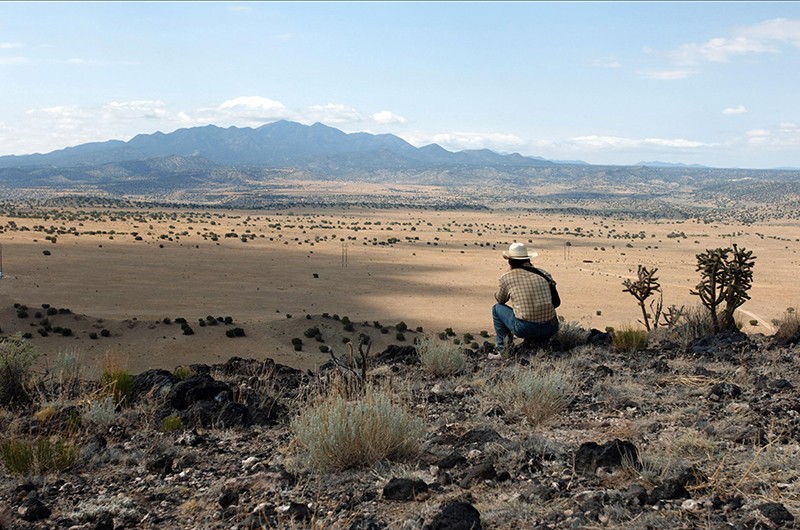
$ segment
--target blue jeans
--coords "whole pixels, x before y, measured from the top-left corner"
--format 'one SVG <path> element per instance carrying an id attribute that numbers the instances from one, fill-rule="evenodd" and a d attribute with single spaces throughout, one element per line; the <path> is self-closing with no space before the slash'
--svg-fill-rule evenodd
<path id="1" fill-rule="evenodd" d="M 521 338 L 526 339 L 537 338 L 546 339 L 556 334 L 559 327 L 558 322 L 542 324 L 518 319 L 515 316 L 512 308 L 503 304 L 494 304 L 492 312 L 496 337 L 496 345 L 498 351 L 503 351 L 505 347 L 506 337 L 515 335 Z"/>

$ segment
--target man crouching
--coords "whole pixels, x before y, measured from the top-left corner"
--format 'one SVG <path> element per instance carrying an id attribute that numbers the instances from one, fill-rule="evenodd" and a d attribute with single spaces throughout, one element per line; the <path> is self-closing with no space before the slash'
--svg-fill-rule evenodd
<path id="1" fill-rule="evenodd" d="M 510 343 L 515 336 L 525 339 L 536 339 L 544 341 L 557 333 L 559 324 L 555 308 L 560 302 L 555 303 L 551 294 L 551 284 L 555 287 L 555 282 L 548 272 L 533 267 L 531 260 L 539 254 L 533 252 L 529 252 L 525 244 L 513 242 L 503 256 L 509 263 L 509 271 L 504 273 L 499 280 L 499 289 L 495 294 L 496 302 L 492 311 L 497 345 L 491 358 L 497 358 L 505 350 L 507 338 Z"/>

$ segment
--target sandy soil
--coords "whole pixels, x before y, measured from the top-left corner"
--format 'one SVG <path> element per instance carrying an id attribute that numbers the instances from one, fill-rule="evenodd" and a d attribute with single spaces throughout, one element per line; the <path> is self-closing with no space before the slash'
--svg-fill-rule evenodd
<path id="1" fill-rule="evenodd" d="M 797 224 L 734 226 L 709 225 L 694 220 L 653 222 L 532 214 L 519 211 L 465 212 L 393 210 L 371 211 L 325 209 L 312 211 L 190 212 L 161 211 L 85 213 L 48 212 L 48 217 L 0 218 L 4 278 L 0 282 L 0 327 L 5 334 L 29 330 L 37 347 L 50 359 L 67 350 L 77 351 L 93 365 L 109 355 L 122 359 L 131 371 L 196 362 L 218 362 L 231 356 L 264 357 L 303 368 L 313 368 L 326 359 L 313 339 L 306 339 L 303 352 L 293 352 L 290 341 L 312 325 L 321 326 L 326 343 L 343 353 L 342 337 L 367 332 L 376 340 L 373 352 L 396 340 L 394 333 L 381 334 L 371 323 L 392 325 L 404 320 L 412 330 L 421 325 L 430 334 L 452 327 L 458 334 L 491 330 L 490 310 L 498 276 L 505 270 L 501 252 L 513 241 L 523 241 L 540 254 L 534 263 L 554 274 L 563 302 L 559 315 L 590 328 L 635 326 L 640 314 L 634 299 L 622 290 L 622 279 L 635 275 L 638 264 L 658 268 L 666 305 L 694 305 L 698 299 L 688 293 L 698 281 L 695 256 L 706 249 L 739 244 L 757 255 L 752 299 L 743 306 L 740 316 L 749 332 L 772 333 L 772 321 L 800 303 L 800 286 L 793 280 L 799 265 Z M 44 304 L 72 311 L 51 317 L 52 323 L 74 329 L 74 337 L 38 336 L 34 314 Z M 248 336 L 234 339 L 224 336 L 224 326 L 198 327 L 197 321 L 208 316 L 231 316 Z M 162 324 L 163 318 L 185 317 L 196 335 L 183 336 L 179 326 Z M 321 314 L 339 314 L 359 324 L 353 333 L 344 332 L 340 323 Z M 28 319 L 17 318 L 14 302 L 29 306 Z M 93 340 L 87 336 L 104 328 L 112 335 Z M 58 237 L 53 244 L 42 227 Z"/>

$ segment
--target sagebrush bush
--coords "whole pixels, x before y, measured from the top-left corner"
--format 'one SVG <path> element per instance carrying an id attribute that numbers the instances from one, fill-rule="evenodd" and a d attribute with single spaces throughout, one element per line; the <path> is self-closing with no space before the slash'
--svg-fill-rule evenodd
<path id="1" fill-rule="evenodd" d="M 298 442 L 306 450 L 308 463 L 313 467 L 325 470 L 343 470 L 372 464 L 383 460 L 402 461 L 418 453 L 420 441 L 427 430 L 421 419 L 410 414 L 402 407 L 393 403 L 388 396 L 368 386 L 362 396 L 354 400 L 346 400 L 339 396 L 331 396 L 310 407 L 292 422 L 292 429 Z"/>
<path id="2" fill-rule="evenodd" d="M 31 376 L 31 369 L 38 356 L 37 352 L 30 342 L 21 338 L 6 338 L 0 339 L 0 405 L 8 405 L 24 403 L 30 399 L 26 386 Z"/>
<path id="3" fill-rule="evenodd" d="M 612 344 L 617 352 L 634 352 L 645 348 L 648 343 L 648 332 L 643 330 L 624 327 L 612 333 Z"/>
<path id="4" fill-rule="evenodd" d="M 506 403 L 521 413 L 531 422 L 536 425 L 540 425 L 562 412 L 571 404 L 577 394 L 579 386 L 577 379 L 571 368 L 562 364 L 558 364 L 550 370 L 544 370 L 521 367 L 512 368 L 507 374 L 507 379 L 499 384 L 491 387 L 489 391 Z"/>
<path id="5" fill-rule="evenodd" d="M 99 427 L 106 427 L 114 423 L 117 417 L 117 406 L 113 396 L 106 396 L 101 398 L 88 401 L 84 406 L 82 414 L 82 420 L 87 423 L 95 425 Z"/>
<path id="6" fill-rule="evenodd" d="M 458 346 L 446 341 L 434 341 L 432 338 L 422 337 L 416 347 L 418 352 L 423 370 L 432 375 L 439 377 L 460 374 L 465 370 L 466 364 L 466 358 L 462 350 Z"/>
<path id="7" fill-rule="evenodd" d="M 558 343 L 562 350 L 566 351 L 585 344 L 587 343 L 589 332 L 585 329 L 577 322 L 560 322 L 558 331 L 552 340 Z"/>

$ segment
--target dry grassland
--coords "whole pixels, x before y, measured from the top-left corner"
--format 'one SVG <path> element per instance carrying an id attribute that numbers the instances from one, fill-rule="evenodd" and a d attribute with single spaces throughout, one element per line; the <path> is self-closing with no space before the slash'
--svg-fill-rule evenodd
<path id="1" fill-rule="evenodd" d="M 404 320 L 412 331 L 419 325 L 430 334 L 451 327 L 459 334 L 492 331 L 490 309 L 498 276 L 505 270 L 501 252 L 510 242 L 523 241 L 540 254 L 534 263 L 554 274 L 564 303 L 558 312 L 564 319 L 599 329 L 634 324 L 640 313 L 631 295 L 622 292 L 622 279 L 635 275 L 638 264 L 658 268 L 666 305 L 693 305 L 698 301 L 688 292 L 698 281 L 695 255 L 707 249 L 737 244 L 755 252 L 756 264 L 752 298 L 738 314 L 748 332 L 773 333 L 771 321 L 782 317 L 787 307 L 800 305 L 800 287 L 796 281 L 800 235 L 797 223 L 741 226 L 712 225 L 693 220 L 652 222 L 525 213 L 521 211 L 463 211 L 321 209 L 285 211 L 222 211 L 218 210 L 115 212 L 50 211 L 26 217 L 0 217 L 4 277 L 0 282 L 0 327 L 4 333 L 31 331 L 34 344 L 50 357 L 71 348 L 95 360 L 111 354 L 124 358 L 131 371 L 199 362 L 221 362 L 232 356 L 265 358 L 304 368 L 313 368 L 326 358 L 310 338 L 301 352 L 292 352 L 291 339 L 313 324 L 321 326 L 326 343 L 343 352 L 341 323 L 319 316 L 338 314 L 360 324 L 354 333 L 369 331 L 376 341 L 375 350 L 395 341 L 394 330 L 384 335 L 371 325 L 376 320 L 387 326 Z M 51 317 L 75 329 L 74 337 L 38 336 L 31 317 L 19 320 L 12 304 L 26 304 L 32 313 L 43 304 L 70 309 L 72 314 Z M 197 328 L 198 318 L 230 315 L 248 336 L 234 339 L 224 336 L 224 326 Z M 162 324 L 164 318 L 186 317 L 197 334 L 185 337 L 178 326 Z M 88 333 L 106 328 L 112 336 L 91 341 Z"/>

